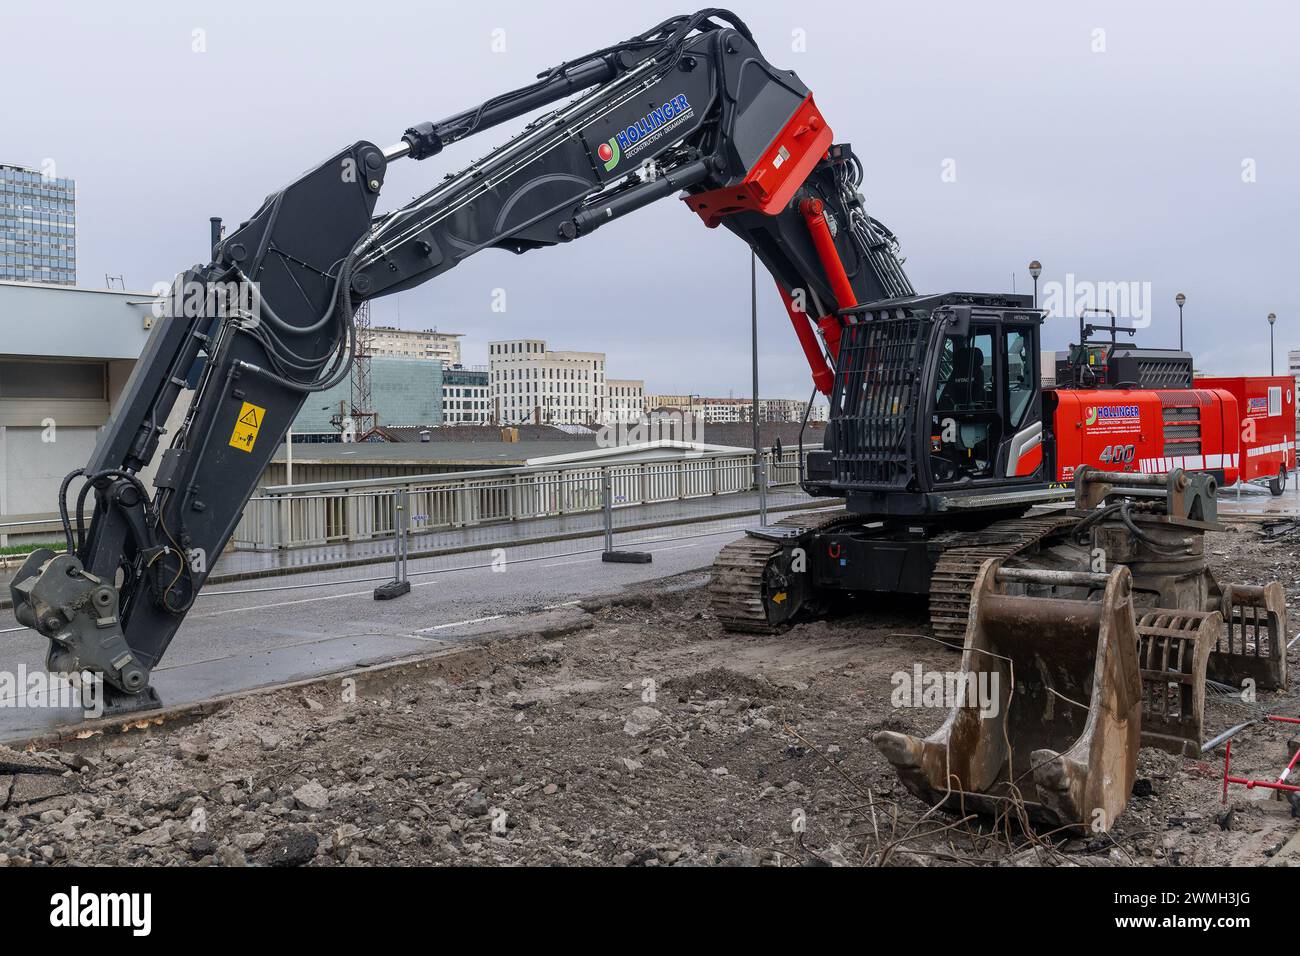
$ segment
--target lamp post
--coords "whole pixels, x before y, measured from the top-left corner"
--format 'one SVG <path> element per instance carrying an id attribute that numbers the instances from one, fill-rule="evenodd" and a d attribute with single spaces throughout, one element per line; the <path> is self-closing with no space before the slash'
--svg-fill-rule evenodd
<path id="1" fill-rule="evenodd" d="M 1270 327 L 1270 375 L 1275 375 L 1274 358 L 1274 334 L 1273 330 L 1276 322 L 1276 314 L 1271 312 L 1266 316 Z"/>
<path id="2" fill-rule="evenodd" d="M 1183 351 L 1184 345 L 1183 322 L 1183 308 L 1187 297 L 1181 292 L 1174 297 L 1179 311 L 1179 349 Z"/>
<path id="3" fill-rule="evenodd" d="M 1028 268 L 1030 274 L 1033 280 L 1033 305 L 1036 310 L 1038 306 L 1038 279 L 1041 273 L 1042 269 L 1041 263 L 1035 259 L 1030 262 Z"/>

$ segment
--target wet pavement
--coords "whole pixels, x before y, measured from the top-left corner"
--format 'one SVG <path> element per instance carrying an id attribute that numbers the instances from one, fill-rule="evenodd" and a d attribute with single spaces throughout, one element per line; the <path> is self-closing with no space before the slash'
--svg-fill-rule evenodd
<path id="1" fill-rule="evenodd" d="M 674 527 L 623 533 L 615 537 L 616 548 L 651 552 L 653 564 L 602 563 L 603 536 L 509 547 L 497 559 L 491 550 L 410 560 L 411 594 L 389 601 L 375 601 L 372 589 L 392 575 L 387 565 L 288 575 L 203 589 L 152 680 L 165 704 L 178 705 L 251 688 L 298 680 L 372 663 L 429 653 L 437 648 L 481 637 L 484 625 L 508 626 L 511 618 L 619 591 L 628 585 L 707 568 L 722 546 L 759 522 L 756 517 L 737 517 Z M 38 692 L 0 699 L 0 741 L 20 740 L 80 721 L 80 711 L 49 707 Z M 0 626 L 0 673 L 41 674 L 47 641 L 30 629 Z"/>
<path id="2" fill-rule="evenodd" d="M 1300 485 L 1293 476 L 1282 495 L 1275 496 L 1265 487 L 1247 484 L 1219 490 L 1218 507 L 1221 516 L 1242 515 L 1255 515 L 1281 518 L 1290 517 L 1300 517 Z"/>

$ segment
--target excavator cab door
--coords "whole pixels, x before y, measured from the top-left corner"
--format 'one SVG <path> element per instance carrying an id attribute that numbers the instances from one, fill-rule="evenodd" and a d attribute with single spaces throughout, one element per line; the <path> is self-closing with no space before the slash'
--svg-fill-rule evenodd
<path id="1" fill-rule="evenodd" d="M 930 419 L 930 465 L 933 488 L 940 489 L 989 482 L 1039 479 L 1042 465 L 1042 437 L 1039 338 L 1039 321 L 1036 315 L 1015 318 L 1001 312 L 959 311 L 950 319 L 936 353 L 933 380 L 933 409 Z"/>
<path id="2" fill-rule="evenodd" d="M 1008 436 L 999 450 L 998 466 L 1002 476 L 1009 479 L 1042 479 L 1044 464 L 1044 432 L 1042 419 L 1041 362 L 1038 324 L 1018 324 L 1013 322 L 1003 325 L 1003 338 L 1005 366 L 1005 404 Z"/>

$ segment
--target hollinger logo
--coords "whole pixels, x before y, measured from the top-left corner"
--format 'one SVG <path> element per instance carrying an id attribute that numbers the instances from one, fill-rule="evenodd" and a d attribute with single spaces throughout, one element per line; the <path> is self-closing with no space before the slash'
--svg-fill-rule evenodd
<path id="1" fill-rule="evenodd" d="M 1096 424 L 1098 416 L 1097 408 L 1094 406 L 1089 406 L 1086 410 L 1086 415 L 1085 424 L 1089 426 Z"/>
<path id="2" fill-rule="evenodd" d="M 622 157 L 630 158 L 661 141 L 695 114 L 685 94 L 678 94 L 651 110 L 615 134 L 614 138 L 597 149 L 598 156 L 605 161 L 607 170 Z M 608 157 L 604 149 L 607 145 L 610 151 Z"/>
<path id="3" fill-rule="evenodd" d="M 621 156 L 621 152 L 616 138 L 611 138 L 610 140 L 600 145 L 597 150 L 597 154 L 599 158 L 604 164 L 604 169 L 608 171 L 612 170 L 618 163 Z"/>

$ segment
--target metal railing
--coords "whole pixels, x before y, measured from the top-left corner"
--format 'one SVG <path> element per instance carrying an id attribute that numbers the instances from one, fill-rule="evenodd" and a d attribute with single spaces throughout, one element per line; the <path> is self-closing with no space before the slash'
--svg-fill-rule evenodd
<path id="1" fill-rule="evenodd" d="M 56 514 L 49 517 L 8 521 L 0 519 L 0 548 L 7 548 L 10 544 L 10 536 L 29 536 L 40 532 L 42 540 L 60 541 L 64 538 L 60 520 Z M 0 554 L 0 572 L 10 571 L 21 566 L 31 551 L 12 554 Z"/>
<path id="2" fill-rule="evenodd" d="M 250 500 L 232 539 L 235 549 L 270 550 L 358 542 L 395 536 L 398 496 L 404 495 L 409 504 L 411 534 L 597 513 L 604 507 L 604 481 L 610 481 L 614 509 L 751 492 L 755 487 L 753 454 L 730 452 L 643 459 L 631 462 L 530 466 L 456 473 L 268 487 Z M 767 487 L 793 486 L 798 484 L 800 450 L 764 453 Z"/>

